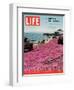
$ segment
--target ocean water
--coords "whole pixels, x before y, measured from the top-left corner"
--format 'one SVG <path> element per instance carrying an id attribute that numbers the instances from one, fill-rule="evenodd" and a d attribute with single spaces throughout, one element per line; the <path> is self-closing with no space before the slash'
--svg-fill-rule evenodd
<path id="1" fill-rule="evenodd" d="M 29 33 L 24 33 L 24 37 L 26 37 L 30 40 L 34 41 L 38 41 L 47 40 L 49 38 L 46 36 L 42 34 L 44 33 L 35 33 L 31 32 Z"/>

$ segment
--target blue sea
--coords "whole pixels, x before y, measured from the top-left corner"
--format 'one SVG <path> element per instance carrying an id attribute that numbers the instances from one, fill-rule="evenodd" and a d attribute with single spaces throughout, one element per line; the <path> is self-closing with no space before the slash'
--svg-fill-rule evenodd
<path id="1" fill-rule="evenodd" d="M 31 32 L 29 33 L 24 33 L 24 37 L 26 37 L 30 40 L 35 41 L 42 41 L 44 38 L 44 40 L 48 39 L 48 37 L 44 35 L 42 34 L 44 33 L 35 33 Z"/>

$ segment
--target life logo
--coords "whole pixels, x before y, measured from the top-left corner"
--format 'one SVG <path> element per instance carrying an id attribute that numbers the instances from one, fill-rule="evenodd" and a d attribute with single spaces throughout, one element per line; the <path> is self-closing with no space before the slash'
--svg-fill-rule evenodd
<path id="1" fill-rule="evenodd" d="M 26 16 L 25 19 L 25 25 L 28 26 L 40 26 L 40 16 Z"/>

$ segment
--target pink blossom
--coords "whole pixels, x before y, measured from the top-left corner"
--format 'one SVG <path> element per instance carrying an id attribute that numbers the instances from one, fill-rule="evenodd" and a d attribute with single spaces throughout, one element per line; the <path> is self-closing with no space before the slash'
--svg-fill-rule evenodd
<path id="1" fill-rule="evenodd" d="M 24 53 L 24 72 L 32 70 L 56 70 L 54 69 L 59 70 L 63 70 L 63 45 L 59 45 L 57 42 L 57 39 L 54 39 L 52 40 L 48 42 L 49 43 L 41 44 L 36 47 L 31 51 L 26 53 Z"/>

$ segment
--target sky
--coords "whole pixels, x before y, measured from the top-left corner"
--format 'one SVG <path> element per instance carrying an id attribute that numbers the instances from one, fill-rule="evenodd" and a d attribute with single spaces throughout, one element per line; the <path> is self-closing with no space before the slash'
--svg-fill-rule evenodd
<path id="1" fill-rule="evenodd" d="M 46 32 L 51 33 L 59 29 L 62 29 L 63 31 L 63 27 L 64 17 L 63 15 L 50 15 L 52 14 L 47 15 L 43 15 L 29 14 L 24 14 L 24 18 L 27 16 L 40 16 L 40 26 L 26 26 L 25 23 L 25 19 L 24 22 L 24 32 Z M 49 18 L 52 18 L 50 23 Z"/>

